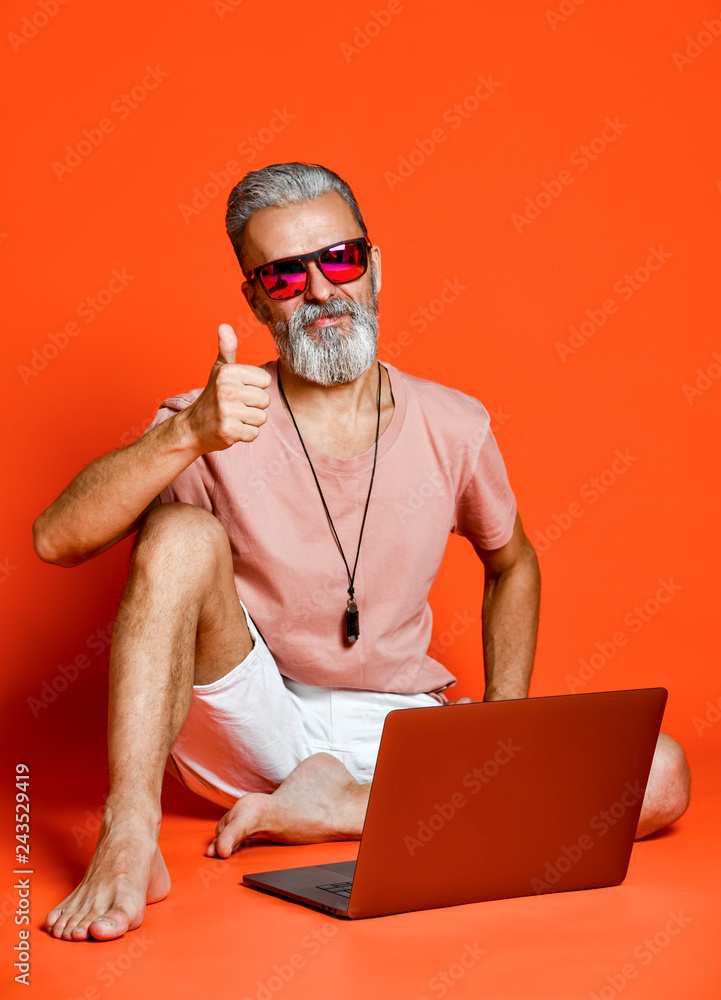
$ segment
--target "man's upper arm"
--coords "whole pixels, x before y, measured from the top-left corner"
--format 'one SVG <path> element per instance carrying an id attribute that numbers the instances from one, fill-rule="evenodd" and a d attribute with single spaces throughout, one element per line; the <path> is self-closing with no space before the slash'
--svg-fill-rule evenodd
<path id="1" fill-rule="evenodd" d="M 508 479 L 505 464 L 490 426 L 490 416 L 479 401 L 475 401 L 478 411 L 475 415 L 476 424 L 470 424 L 466 440 L 472 442 L 480 441 L 475 451 L 470 450 L 462 467 L 464 484 L 456 500 L 456 507 L 451 530 L 469 539 L 477 551 L 499 551 L 512 541 L 518 521 L 516 500 Z"/>
<path id="2" fill-rule="evenodd" d="M 532 545 L 525 533 L 517 510 L 511 539 L 498 549 L 484 549 L 474 543 L 475 549 L 484 566 L 487 573 L 496 577 L 529 559 L 536 560 L 536 555 Z"/>

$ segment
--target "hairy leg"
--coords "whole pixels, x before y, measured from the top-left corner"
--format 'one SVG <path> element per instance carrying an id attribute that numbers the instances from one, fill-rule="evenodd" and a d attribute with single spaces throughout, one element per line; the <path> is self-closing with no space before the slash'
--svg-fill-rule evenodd
<path id="1" fill-rule="evenodd" d="M 243 660 L 253 646 L 235 588 L 230 545 L 221 523 L 208 512 L 184 503 L 161 505 L 150 512 L 138 534 L 128 581 L 116 622 L 110 656 L 109 757 L 110 788 L 95 854 L 79 887 L 47 915 L 46 926 L 51 935 L 68 940 L 113 939 L 140 925 L 147 903 L 163 899 L 170 889 L 170 877 L 157 845 L 161 818 L 160 797 L 167 756 L 187 717 L 194 683 L 209 683 L 225 675 Z"/>
<path id="2" fill-rule="evenodd" d="M 690 791 L 691 779 L 690 770 L 682 747 L 668 734 L 660 733 L 654 755 L 635 838 L 637 840 L 644 838 L 679 818 L 687 810 L 690 800 Z"/>

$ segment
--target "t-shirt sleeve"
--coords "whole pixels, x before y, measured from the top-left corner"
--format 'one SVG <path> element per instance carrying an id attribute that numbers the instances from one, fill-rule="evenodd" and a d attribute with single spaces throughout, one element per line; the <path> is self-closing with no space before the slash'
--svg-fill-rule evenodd
<path id="1" fill-rule="evenodd" d="M 213 496 L 215 481 L 207 455 L 202 455 L 194 461 L 163 489 L 159 494 L 162 503 L 175 502 L 183 502 L 203 508 L 214 514 Z M 182 409 L 184 405 L 161 405 L 151 423 L 143 433 L 146 434 Z M 184 403 L 188 405 L 184 398 L 180 397 Z"/>
<path id="2" fill-rule="evenodd" d="M 509 483 L 505 466 L 493 433 L 488 425 L 482 441 L 472 472 L 458 499 L 452 531 L 469 539 L 475 547 L 490 550 L 500 548 L 509 541 L 513 533 L 516 514 L 516 500 Z"/>

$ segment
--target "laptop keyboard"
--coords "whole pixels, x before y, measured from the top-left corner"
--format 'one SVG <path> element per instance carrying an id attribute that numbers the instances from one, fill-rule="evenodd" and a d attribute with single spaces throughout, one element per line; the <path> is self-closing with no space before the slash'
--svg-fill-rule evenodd
<path id="1" fill-rule="evenodd" d="M 336 894 L 348 898 L 351 896 L 352 881 L 346 881 L 335 883 L 322 885 L 318 885 L 317 888 L 335 893 Z"/>

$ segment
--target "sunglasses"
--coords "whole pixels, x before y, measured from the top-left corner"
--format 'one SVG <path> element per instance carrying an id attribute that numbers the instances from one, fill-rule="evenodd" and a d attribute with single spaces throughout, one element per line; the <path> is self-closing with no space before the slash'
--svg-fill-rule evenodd
<path id="1" fill-rule="evenodd" d="M 365 274 L 368 264 L 368 248 L 372 245 L 366 236 L 347 241 L 336 243 L 307 254 L 275 260 L 253 269 L 249 281 L 258 278 L 266 294 L 273 299 L 287 299 L 303 293 L 307 287 L 308 275 L 308 266 L 311 261 L 316 261 L 323 275 L 334 284 L 341 284 L 355 280 Z"/>

